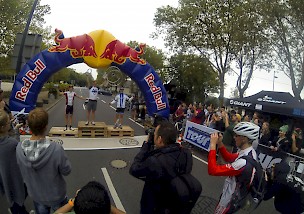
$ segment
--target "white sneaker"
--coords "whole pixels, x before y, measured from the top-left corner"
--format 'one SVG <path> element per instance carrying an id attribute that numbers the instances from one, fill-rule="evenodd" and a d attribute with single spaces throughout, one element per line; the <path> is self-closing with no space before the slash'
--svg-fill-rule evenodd
<path id="1" fill-rule="evenodd" d="M 118 124 L 116 122 L 113 128 L 116 129 L 118 126 Z"/>
<path id="2" fill-rule="evenodd" d="M 72 131 L 74 130 L 72 127 L 71 125 L 69 129 Z"/>
<path id="3" fill-rule="evenodd" d="M 122 129 L 122 125 L 120 123 L 118 127 L 121 129 Z"/>
<path id="4" fill-rule="evenodd" d="M 93 125 L 95 125 L 95 122 L 93 121 L 90 123 Z"/>
<path id="5" fill-rule="evenodd" d="M 88 120 L 85 124 L 86 125 L 90 124 L 89 123 Z"/>

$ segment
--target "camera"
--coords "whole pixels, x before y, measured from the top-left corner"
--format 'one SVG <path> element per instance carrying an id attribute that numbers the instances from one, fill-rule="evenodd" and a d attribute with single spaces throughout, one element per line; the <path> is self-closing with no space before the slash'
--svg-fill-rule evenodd
<path id="1" fill-rule="evenodd" d="M 23 125 L 27 124 L 26 123 L 27 117 L 28 116 L 24 114 L 20 114 L 17 116 L 18 122 L 19 123 Z"/>
<path id="2" fill-rule="evenodd" d="M 155 129 L 161 122 L 166 121 L 167 121 L 167 119 L 159 115 L 155 114 L 153 120 L 154 118 L 153 123 L 153 128 L 150 128 L 146 130 L 146 134 L 149 136 L 148 141 L 149 143 L 154 144 L 154 135 Z"/>

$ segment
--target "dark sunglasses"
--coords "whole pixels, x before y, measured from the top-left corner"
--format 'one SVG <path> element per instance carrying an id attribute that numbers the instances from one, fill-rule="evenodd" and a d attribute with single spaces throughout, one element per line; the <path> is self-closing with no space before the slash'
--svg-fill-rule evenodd
<path id="1" fill-rule="evenodd" d="M 240 137 L 241 135 L 236 134 L 234 133 L 233 137 Z"/>

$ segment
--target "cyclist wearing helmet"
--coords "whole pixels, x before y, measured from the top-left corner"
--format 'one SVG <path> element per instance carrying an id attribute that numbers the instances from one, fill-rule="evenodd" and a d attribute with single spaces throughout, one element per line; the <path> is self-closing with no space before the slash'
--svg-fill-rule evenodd
<path id="1" fill-rule="evenodd" d="M 246 160 L 240 157 L 246 156 L 250 156 L 257 161 L 257 156 L 255 151 L 252 146 L 252 142 L 258 138 L 259 134 L 259 126 L 249 122 L 242 122 L 235 125 L 233 130 L 234 134 L 234 137 L 238 151 L 235 153 L 231 153 L 227 151 L 222 141 L 222 137 L 219 133 L 215 133 L 211 134 L 210 143 L 210 150 L 208 158 L 208 171 L 209 175 L 218 176 L 228 176 L 225 180 L 223 191 L 218 204 L 216 208 L 215 213 L 219 214 L 228 213 L 232 213 L 236 212 L 239 208 L 235 202 L 237 190 L 244 189 L 248 188 L 241 188 L 245 185 L 248 187 L 251 183 L 254 176 L 255 170 L 251 164 L 247 164 Z M 216 164 L 216 145 L 218 145 L 220 153 L 224 159 L 229 164 L 221 165 Z"/>

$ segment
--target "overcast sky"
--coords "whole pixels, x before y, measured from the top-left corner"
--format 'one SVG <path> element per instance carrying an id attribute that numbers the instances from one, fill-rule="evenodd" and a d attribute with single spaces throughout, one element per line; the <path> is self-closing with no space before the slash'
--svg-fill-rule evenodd
<path id="1" fill-rule="evenodd" d="M 160 49 L 164 49 L 164 45 L 162 40 L 153 40 L 150 36 L 155 30 L 153 23 L 153 19 L 157 8 L 166 5 L 170 5 L 176 7 L 178 4 L 178 0 L 134 0 L 130 1 L 122 0 L 113 1 L 87 0 L 41 0 L 41 4 L 49 4 L 51 8 L 51 14 L 45 17 L 46 25 L 52 26 L 53 32 L 55 28 L 61 29 L 66 37 L 76 36 L 102 29 L 109 31 L 115 38 L 123 42 L 135 41 L 145 43 L 150 46 L 154 46 Z M 247 96 L 254 94 L 262 90 L 273 91 L 273 73 L 266 73 L 258 70 L 253 76 L 253 78 L 246 93 Z M 292 94 L 290 81 L 285 74 L 276 74 L 277 78 L 275 79 L 274 86 L 275 91 L 286 91 Z M 237 74 L 232 75 L 227 75 L 225 82 L 228 85 L 225 90 L 225 96 L 230 97 L 232 88 L 236 86 Z M 71 66 L 79 72 L 86 72 L 90 67 L 83 63 Z M 92 75 L 96 78 L 95 68 Z"/>

